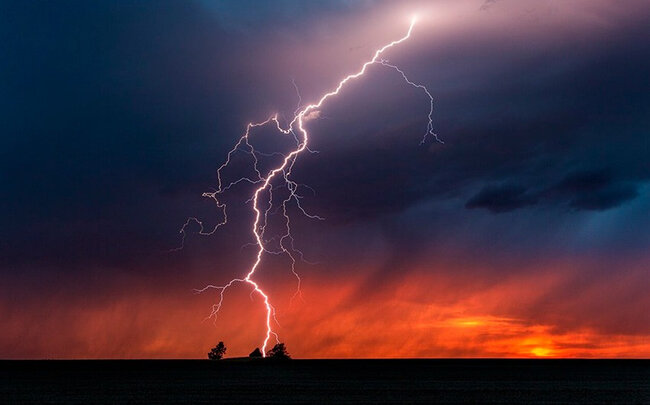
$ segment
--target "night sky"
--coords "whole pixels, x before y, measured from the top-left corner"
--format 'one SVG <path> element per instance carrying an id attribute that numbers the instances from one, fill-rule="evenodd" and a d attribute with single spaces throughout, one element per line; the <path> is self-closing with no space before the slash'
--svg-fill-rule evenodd
<path id="1" fill-rule="evenodd" d="M 254 259 L 251 204 L 244 204 L 254 188 L 243 182 L 224 197 L 229 206 L 229 223 L 211 236 L 197 236 L 198 226 L 189 226 L 184 250 L 170 252 L 182 242 L 179 230 L 190 215 L 203 219 L 207 227 L 220 221 L 220 211 L 202 193 L 216 188 L 216 170 L 250 121 L 260 121 L 274 113 L 290 118 L 298 102 L 294 81 L 304 102 L 312 102 L 371 57 L 375 49 L 404 35 L 414 11 L 421 17 L 410 39 L 385 55 L 416 81 L 426 85 L 435 98 L 434 127 L 443 144 L 431 139 L 420 146 L 427 122 L 428 99 L 386 67 L 373 66 L 308 122 L 314 154 L 301 155 L 293 169 L 305 209 L 326 219 L 313 221 L 292 210 L 293 236 L 306 261 L 296 266 L 303 279 L 301 299 L 292 299 L 296 286 L 285 257 L 266 257 L 255 279 L 268 291 L 277 311 L 277 331 L 293 357 L 650 357 L 650 77 L 650 3 L 642 0 L 456 1 L 345 1 L 302 2 L 297 0 L 76 1 L 0 1 L 0 358 L 202 358 L 219 339 L 225 342 L 232 356 L 248 354 L 264 337 L 262 302 L 244 285 L 228 291 L 218 320 L 205 320 L 218 293 L 195 294 L 192 289 L 222 284 L 245 273 Z M 257 148 L 266 152 L 288 151 L 287 138 L 266 128 L 253 133 Z M 227 173 L 230 180 L 250 173 L 249 160 L 242 154 Z"/>

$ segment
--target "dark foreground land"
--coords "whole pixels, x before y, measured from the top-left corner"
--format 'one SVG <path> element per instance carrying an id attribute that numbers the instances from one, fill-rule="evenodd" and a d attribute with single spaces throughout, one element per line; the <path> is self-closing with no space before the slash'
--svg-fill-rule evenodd
<path id="1" fill-rule="evenodd" d="M 315 403 L 545 403 L 576 403 L 589 404 L 612 403 L 650 404 L 650 360 L 461 360 L 294 360 L 285 362 L 259 361 L 147 360 L 94 361 L 0 361 L 0 403 L 59 403 L 63 404 L 116 403 Z"/>

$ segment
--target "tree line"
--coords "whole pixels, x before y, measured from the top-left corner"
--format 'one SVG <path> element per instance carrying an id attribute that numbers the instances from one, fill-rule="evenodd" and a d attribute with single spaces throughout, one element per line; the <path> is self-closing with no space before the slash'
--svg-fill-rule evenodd
<path id="1" fill-rule="evenodd" d="M 266 352 L 266 357 L 274 359 L 289 359 L 291 358 L 288 352 L 284 343 L 278 343 Z M 222 340 L 216 346 L 212 348 L 208 354 L 208 358 L 211 360 L 221 360 L 225 356 L 227 349 Z M 260 358 L 264 357 L 260 349 L 258 347 L 249 354 L 249 358 Z"/>

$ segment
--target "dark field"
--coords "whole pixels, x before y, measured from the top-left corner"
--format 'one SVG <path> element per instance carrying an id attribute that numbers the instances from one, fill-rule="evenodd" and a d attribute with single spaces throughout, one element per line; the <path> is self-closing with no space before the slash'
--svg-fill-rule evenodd
<path id="1" fill-rule="evenodd" d="M 294 360 L 286 362 L 229 360 L 214 362 L 200 360 L 38 361 L 0 361 L 0 403 L 208 403 L 469 403 L 618 403 L 650 404 L 650 360 L 455 360 L 441 359 L 437 360 Z"/>

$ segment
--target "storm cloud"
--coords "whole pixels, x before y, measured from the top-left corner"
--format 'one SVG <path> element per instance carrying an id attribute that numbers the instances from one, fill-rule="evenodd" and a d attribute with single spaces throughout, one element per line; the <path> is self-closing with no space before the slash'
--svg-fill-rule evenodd
<path id="1" fill-rule="evenodd" d="M 200 196 L 216 184 L 215 170 L 248 123 L 276 112 L 284 119 L 297 107 L 296 82 L 303 104 L 315 99 L 370 56 L 376 47 L 401 36 L 414 9 L 421 12 L 412 40 L 386 56 L 415 81 L 426 85 L 435 97 L 434 126 L 442 141 L 419 144 L 427 125 L 428 100 L 391 70 L 378 65 L 324 106 L 317 117 L 308 121 L 314 153 L 299 156 L 292 174 L 301 187 L 302 206 L 326 221 L 306 220 L 293 206 L 296 244 L 315 265 L 298 263 L 308 291 L 320 283 L 327 285 L 333 304 L 300 316 L 306 326 L 324 319 L 352 319 L 388 297 L 402 303 L 432 303 L 445 314 L 445 305 L 475 311 L 483 290 L 506 295 L 541 279 L 546 289 L 533 298 L 513 293 L 526 308 L 504 307 L 491 295 L 488 320 L 524 319 L 511 324 L 533 327 L 538 318 L 549 330 L 588 327 L 620 340 L 646 333 L 613 320 L 617 311 L 627 323 L 650 323 L 625 294 L 643 301 L 637 285 L 648 280 L 639 269 L 647 268 L 650 233 L 650 165 L 648 143 L 650 132 L 650 35 L 648 2 L 592 1 L 367 1 L 303 2 L 284 0 L 273 7 L 252 2 L 198 0 L 145 2 L 3 2 L 0 7 L 0 187 L 4 196 L 0 201 L 0 306 L 11 313 L 12 337 L 0 342 L 0 357 L 10 357 L 42 314 L 38 304 L 43 299 L 55 319 L 72 320 L 73 307 L 89 307 L 89 313 L 120 313 L 111 322 L 118 323 L 131 316 L 125 309 L 133 301 L 151 319 L 165 318 L 147 299 L 165 292 L 174 295 L 176 342 L 182 342 L 183 302 L 196 311 L 192 288 L 229 279 L 250 263 L 250 185 L 240 184 L 224 198 L 230 205 L 229 225 L 207 239 L 190 232 L 183 251 L 169 252 L 180 243 L 179 229 L 189 216 L 200 217 L 208 225 L 221 220 L 213 202 Z M 288 295 L 285 262 L 271 258 L 260 280 L 280 297 Z M 261 128 L 250 139 L 264 151 L 286 152 L 287 139 Z M 608 292 L 607 301 L 615 309 L 599 320 L 598 292 L 615 279 L 621 289 Z M 442 280 L 451 287 L 429 297 L 416 286 Z M 144 329 L 136 338 L 124 331 L 124 340 L 135 339 L 147 348 L 153 339 Z M 236 156 L 236 170 L 249 171 L 247 155 Z M 102 330 L 91 321 L 83 321 L 82 333 Z M 452 353 L 503 353 L 458 348 Z M 34 358 L 43 355 L 23 348 L 15 352 Z M 345 290 L 335 290 L 336 280 L 347 280 Z M 548 256 L 558 259 L 544 267 Z"/>
<path id="2" fill-rule="evenodd" d="M 490 186 L 483 189 L 466 203 L 465 208 L 484 208 L 494 213 L 508 212 L 520 208 L 536 204 L 538 199 L 526 194 L 526 189 L 520 186 L 514 185 L 504 185 L 502 186 Z"/>

